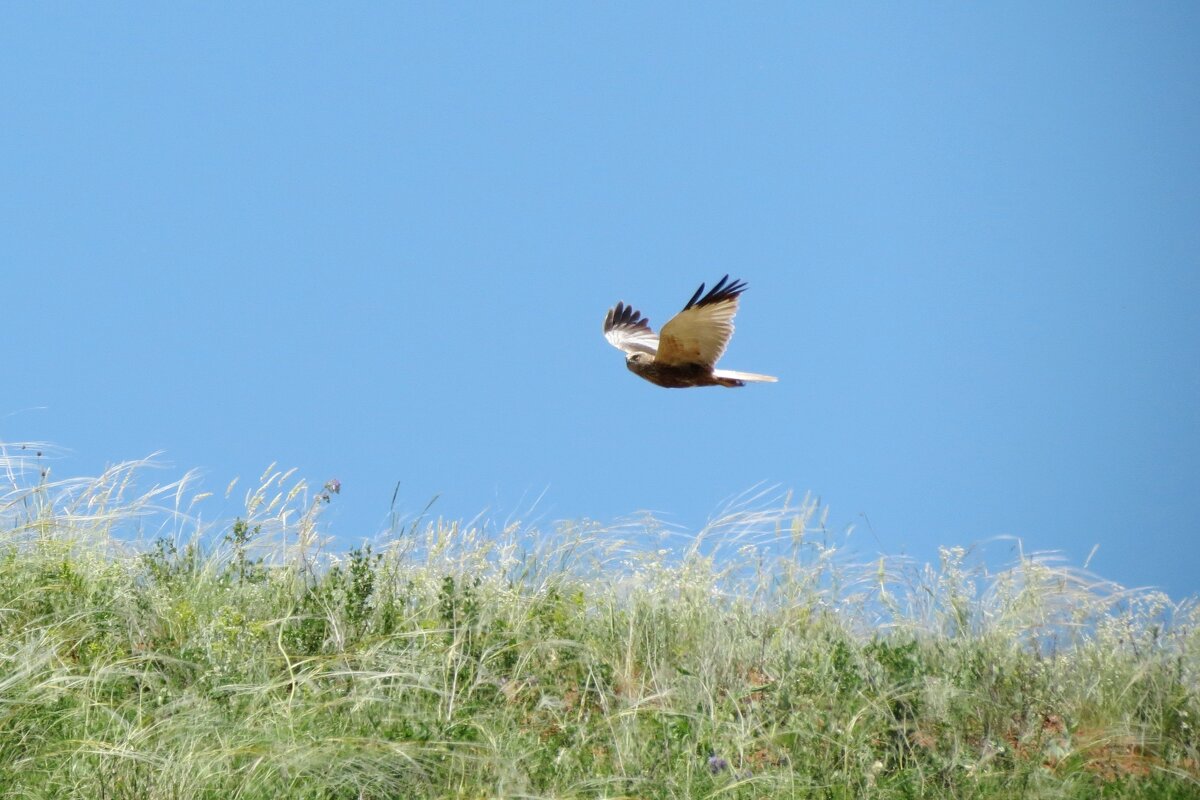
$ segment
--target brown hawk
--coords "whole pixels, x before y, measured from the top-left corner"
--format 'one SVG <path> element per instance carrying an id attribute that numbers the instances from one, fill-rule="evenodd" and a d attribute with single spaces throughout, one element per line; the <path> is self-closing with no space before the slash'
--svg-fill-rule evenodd
<path id="1" fill-rule="evenodd" d="M 715 364 L 724 352 L 734 331 L 732 320 L 737 310 L 739 297 L 747 285 L 740 281 L 729 283 L 727 274 L 705 295 L 703 283 L 682 310 L 664 325 L 660 335 L 656 335 L 639 312 L 621 302 L 607 312 L 603 329 L 604 335 L 612 345 L 626 353 L 626 368 L 645 379 L 662 387 L 675 388 L 710 386 L 741 387 L 746 382 L 777 382 L 777 377 L 715 368 Z"/>

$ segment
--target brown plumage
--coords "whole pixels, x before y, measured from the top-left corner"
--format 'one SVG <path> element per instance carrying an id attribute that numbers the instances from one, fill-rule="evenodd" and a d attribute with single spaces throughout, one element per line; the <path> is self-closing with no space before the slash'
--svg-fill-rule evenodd
<path id="1" fill-rule="evenodd" d="M 620 302 L 607 313 L 604 324 L 604 335 L 612 345 L 626 353 L 626 368 L 645 379 L 665 388 L 712 386 L 741 387 L 747 382 L 776 382 L 778 378 L 759 374 L 716 369 L 715 364 L 724 352 L 734 330 L 733 319 L 738 307 L 738 298 L 747 286 L 739 280 L 729 283 L 727 274 L 705 295 L 703 283 L 682 310 L 663 326 L 661 335 L 655 335 L 648 320 L 630 306 Z"/>

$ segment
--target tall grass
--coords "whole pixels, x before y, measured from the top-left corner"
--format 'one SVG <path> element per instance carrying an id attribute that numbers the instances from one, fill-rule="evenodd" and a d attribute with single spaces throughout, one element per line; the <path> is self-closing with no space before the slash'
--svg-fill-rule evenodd
<path id="1" fill-rule="evenodd" d="M 810 499 L 748 497 L 697 533 L 678 532 L 648 517 L 613 526 L 565 522 L 550 529 L 416 520 L 379 541 L 339 555 L 322 546 L 320 514 L 336 486 L 312 491 L 292 474 L 271 469 L 245 495 L 245 513 L 219 524 L 201 522 L 191 478 L 145 491 L 137 488 L 144 463 L 121 464 L 92 479 L 52 480 L 32 447 L 6 446 L 0 453 L 6 487 L 0 499 L 0 794 L 15 798 L 823 797 L 1187 797 L 1200 796 L 1194 723 L 1200 710 L 1200 614 L 1193 599 L 1177 605 L 1160 593 L 1126 591 L 1045 557 L 1017 552 L 1011 567 L 991 574 L 960 548 L 945 548 L 936 566 L 886 559 L 856 566 L 823 528 L 823 510 Z"/>

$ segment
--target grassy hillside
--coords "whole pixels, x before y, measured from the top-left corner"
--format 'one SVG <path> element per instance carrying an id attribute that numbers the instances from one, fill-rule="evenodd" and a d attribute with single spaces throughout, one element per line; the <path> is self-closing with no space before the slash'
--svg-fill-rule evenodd
<path id="1" fill-rule="evenodd" d="M 611 529 L 585 522 L 541 530 L 418 520 L 370 547 L 335 556 L 320 547 L 318 515 L 336 487 L 311 492 L 289 475 L 270 472 L 247 495 L 243 516 L 211 526 L 199 523 L 187 481 L 137 494 L 136 465 L 122 465 L 93 480 L 50 481 L 30 451 L 0 450 L 8 486 L 0 495 L 0 794 L 7 798 L 416 798 L 467 797 L 805 798 L 1026 797 L 1196 798 L 1200 795 L 1196 723 L 1200 708 L 1200 613 L 1193 601 L 1175 607 L 1161 594 L 1126 592 L 1045 559 L 1024 556 L 998 575 L 970 569 L 962 549 L 945 549 L 939 565 L 922 567 L 896 560 L 852 565 L 829 543 L 813 502 L 771 511 L 734 511 L 699 534 L 677 535 L 648 519 Z"/>

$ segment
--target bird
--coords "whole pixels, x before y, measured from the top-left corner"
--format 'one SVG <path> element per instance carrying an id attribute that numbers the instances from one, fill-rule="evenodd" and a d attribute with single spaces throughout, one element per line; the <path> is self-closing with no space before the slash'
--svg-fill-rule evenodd
<path id="1" fill-rule="evenodd" d="M 742 387 L 747 382 L 778 382 L 774 376 L 714 368 L 716 363 L 724 352 L 734 331 L 732 320 L 737 310 L 739 296 L 747 287 L 743 281 L 730 281 L 726 274 L 706 295 L 703 282 L 681 311 L 663 326 L 659 336 L 654 333 L 646 317 L 629 305 L 619 302 L 607 312 L 603 327 L 604 336 L 612 345 L 626 354 L 626 366 L 631 372 L 656 385 L 667 388 L 682 388 L 706 386 Z"/>

